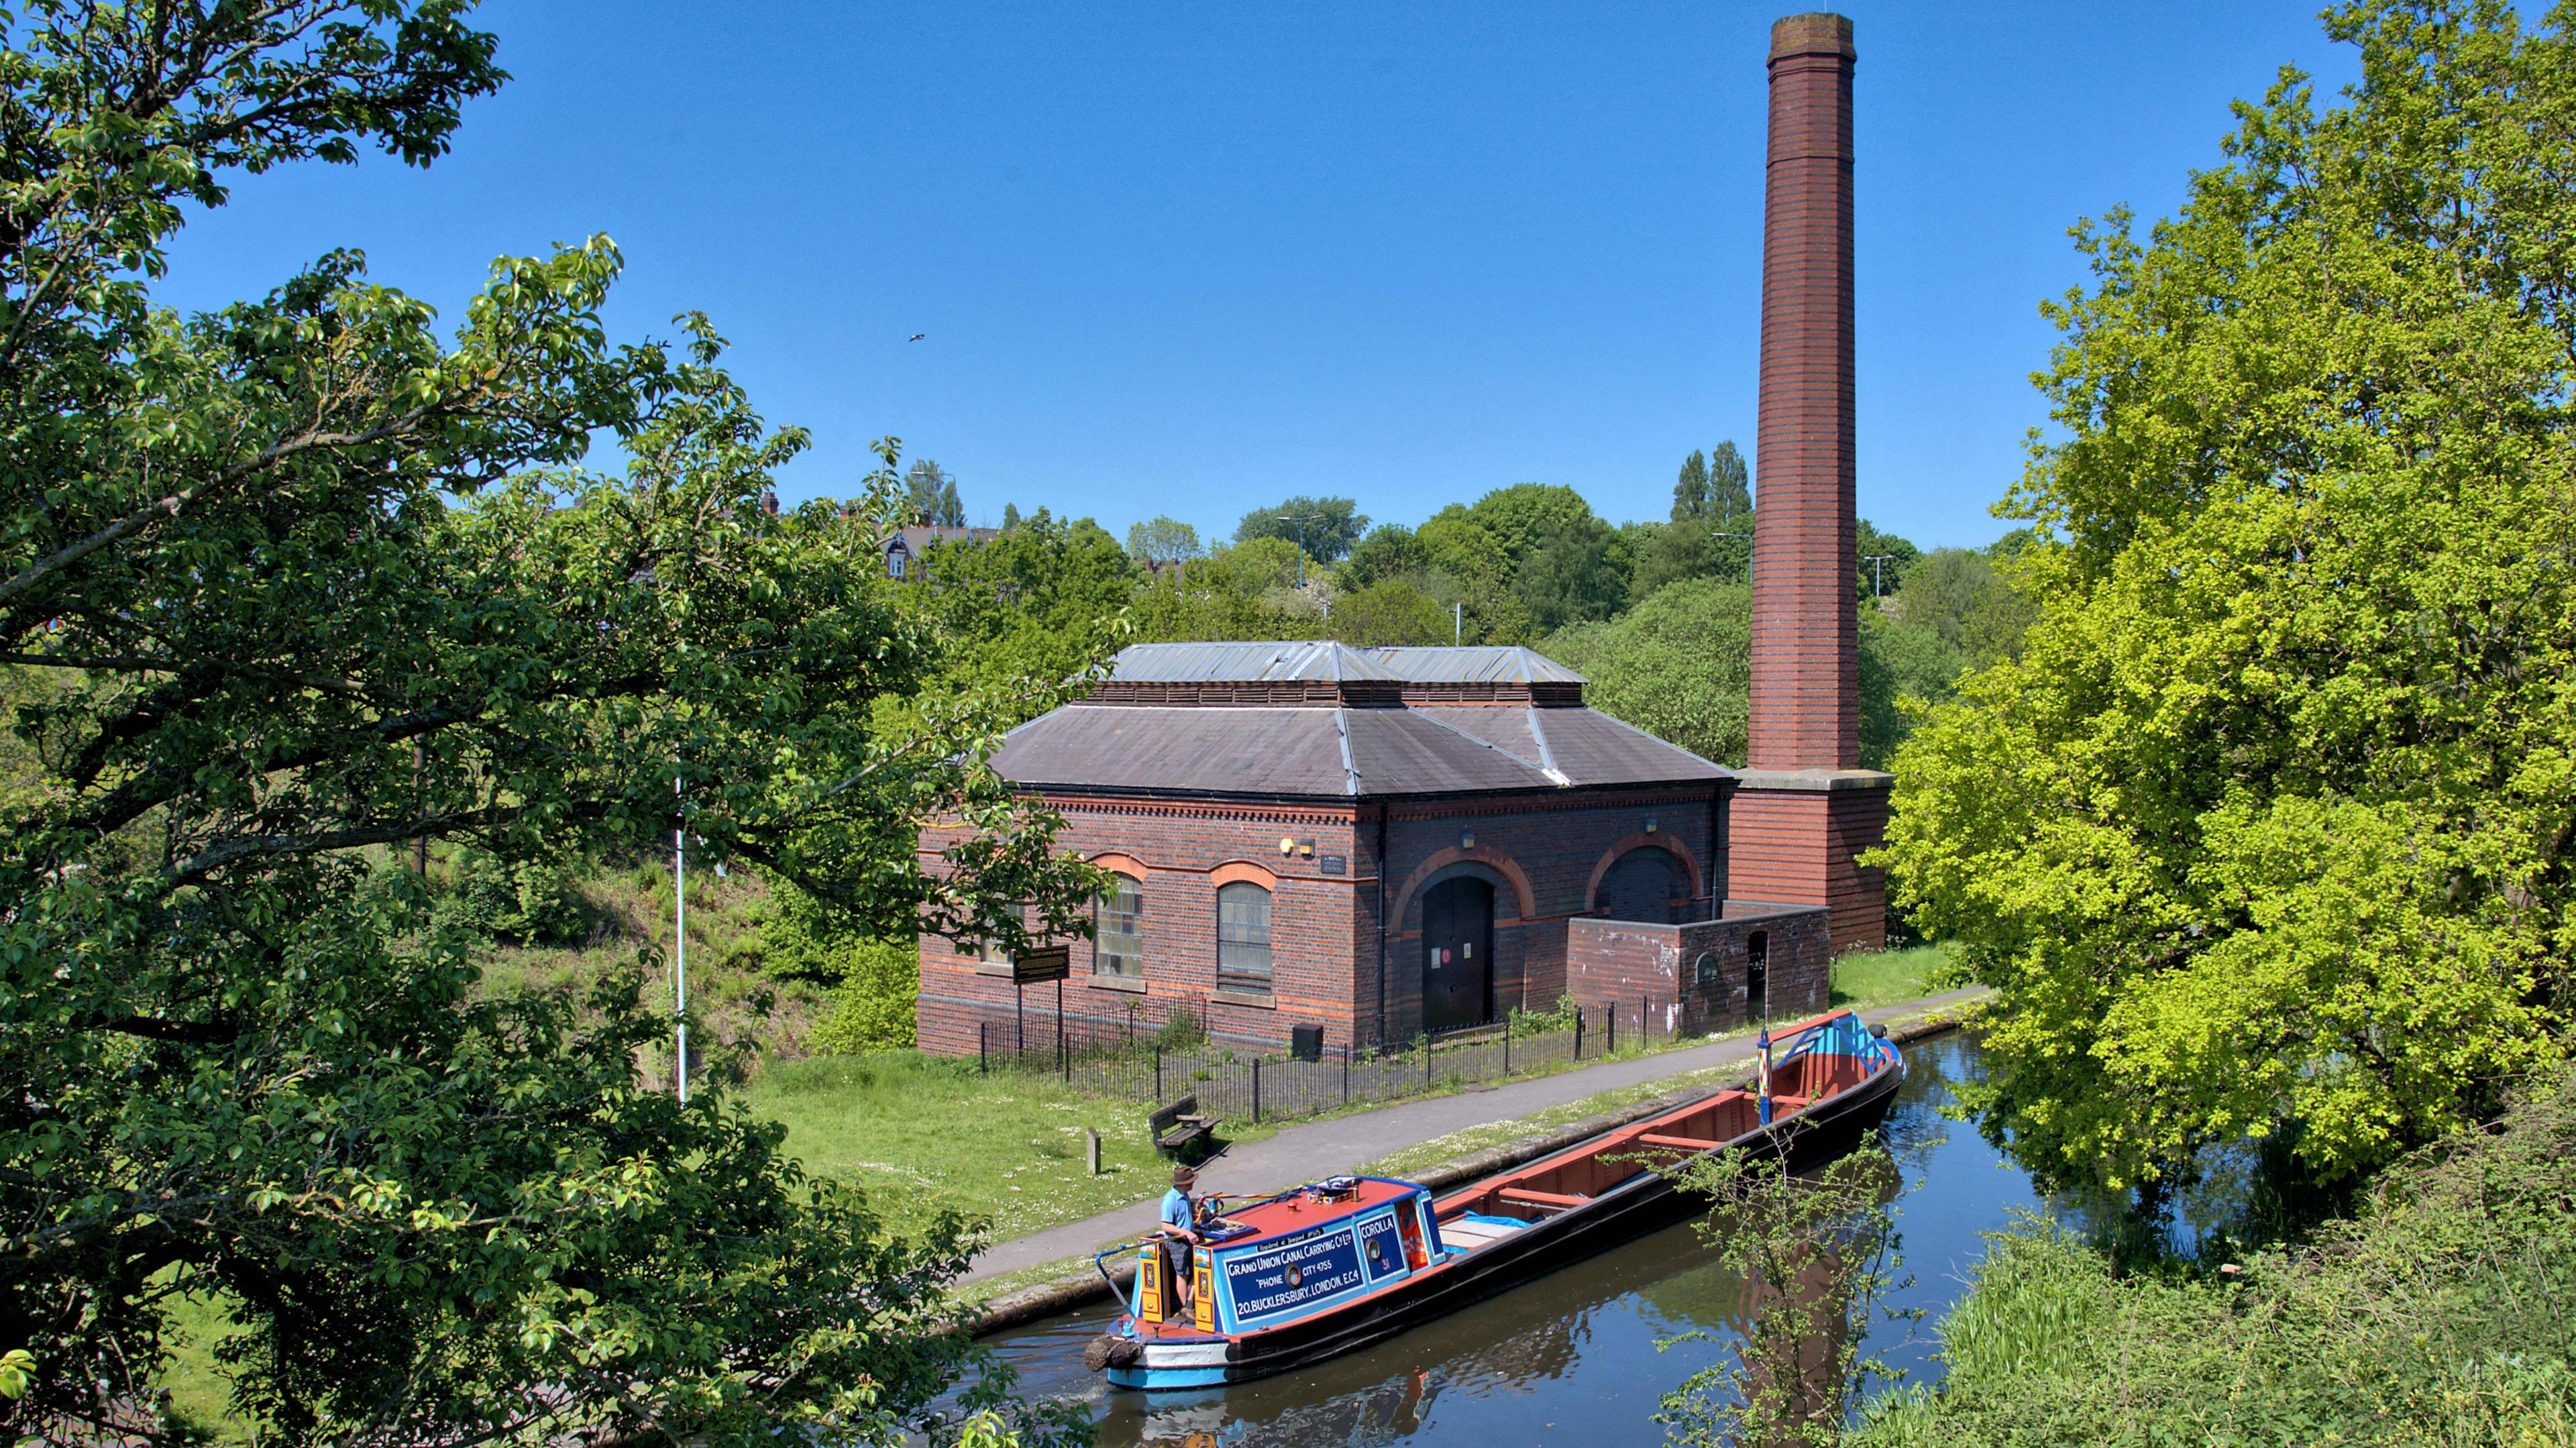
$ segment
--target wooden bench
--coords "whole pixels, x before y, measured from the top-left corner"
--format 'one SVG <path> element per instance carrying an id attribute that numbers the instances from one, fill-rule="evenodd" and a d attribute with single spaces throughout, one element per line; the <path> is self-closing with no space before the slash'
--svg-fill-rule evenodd
<path id="1" fill-rule="evenodd" d="M 1155 1110 L 1148 1117 L 1149 1128 L 1160 1151 L 1176 1156 L 1182 1156 L 1212 1138 L 1216 1118 L 1198 1115 L 1198 1099 L 1193 1092 Z"/>

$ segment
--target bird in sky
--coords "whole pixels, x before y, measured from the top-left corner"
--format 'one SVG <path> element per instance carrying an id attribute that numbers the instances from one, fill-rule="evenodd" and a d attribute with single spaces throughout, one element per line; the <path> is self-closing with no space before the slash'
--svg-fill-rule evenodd
<path id="1" fill-rule="evenodd" d="M 917 342 L 926 339 L 926 333 L 916 333 L 908 337 L 906 341 L 913 342 Z"/>

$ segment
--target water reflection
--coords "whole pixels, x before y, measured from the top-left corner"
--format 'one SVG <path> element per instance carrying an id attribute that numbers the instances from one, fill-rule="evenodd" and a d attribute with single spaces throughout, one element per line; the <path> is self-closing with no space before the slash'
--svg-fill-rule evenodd
<path id="1" fill-rule="evenodd" d="M 1294 1374 L 1199 1394 L 1108 1393 L 1080 1364 L 1082 1346 L 1112 1315 L 1106 1310 L 1071 1314 L 999 1336 L 993 1344 L 1020 1374 L 1024 1394 L 1078 1398 L 1090 1406 L 1106 1448 L 1148 1444 L 1217 1448 L 1266 1448 L 1270 1445 L 1580 1445 L 1585 1448 L 1662 1444 L 1664 1429 L 1653 1420 L 1662 1396 L 1699 1369 L 1732 1356 L 1747 1306 L 1745 1284 L 1718 1267 L 1714 1252 L 1686 1225 L 1658 1233 L 1386 1343 Z M 1956 1034 L 1907 1047 L 1908 1082 L 1888 1116 L 1885 1137 L 1902 1187 L 1895 1208 L 1912 1283 L 1891 1295 L 1887 1305 L 1939 1310 L 1957 1296 L 1986 1232 L 2005 1224 L 2013 1209 L 2038 1204 L 2027 1179 L 1976 1133 L 1941 1118 L 1953 1082 L 1974 1077 L 1979 1061 L 1973 1041 Z M 1906 1369 L 1917 1379 L 1938 1377 L 1931 1342 L 1904 1322 L 1875 1322 L 1859 1349 Z M 1710 1337 L 1658 1352 L 1657 1341 L 1693 1329 Z"/>

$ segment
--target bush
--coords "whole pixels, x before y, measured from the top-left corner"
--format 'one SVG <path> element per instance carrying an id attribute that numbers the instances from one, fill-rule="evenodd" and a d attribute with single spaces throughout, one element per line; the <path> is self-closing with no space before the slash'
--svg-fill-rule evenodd
<path id="1" fill-rule="evenodd" d="M 2465 1131 L 2390 1168 L 2357 1216 L 2331 1224 L 2304 1247 L 2255 1253 L 2236 1271 L 2119 1275 L 2108 1256 L 2058 1226 L 2034 1220 L 1996 1238 L 1969 1291 L 1942 1326 L 1949 1376 L 1942 1391 L 1904 1393 L 1875 1411 L 1860 1440 L 1887 1448 L 1976 1448 L 1988 1444 L 2561 1444 L 2576 1440 L 2576 1358 L 2563 1310 L 2576 1284 L 2576 1070 L 2564 1067 L 2490 1129 Z"/>
<path id="2" fill-rule="evenodd" d="M 486 851 L 469 846 L 458 849 L 450 858 L 448 888 L 432 911 L 435 925 L 463 930 L 484 938 L 527 944 L 560 944 L 575 941 L 586 931 L 589 912 L 577 886 L 579 861 L 507 862 Z"/>

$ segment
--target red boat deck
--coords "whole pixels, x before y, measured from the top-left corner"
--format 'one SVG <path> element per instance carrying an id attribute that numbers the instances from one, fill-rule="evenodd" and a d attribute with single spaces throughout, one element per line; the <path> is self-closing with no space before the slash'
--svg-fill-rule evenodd
<path id="1" fill-rule="evenodd" d="M 1580 1205 L 1650 1170 L 1721 1145 L 1759 1126 L 1759 1100 L 1753 1092 L 1729 1089 L 1480 1183 L 1438 1201 L 1435 1214 L 1442 1223 L 1472 1213 L 1535 1222 Z M 1832 1053 L 1811 1053 L 1775 1065 L 1770 1076 L 1775 1120 L 1784 1118 L 1818 1100 L 1862 1083 L 1869 1068 L 1855 1057 Z"/>

